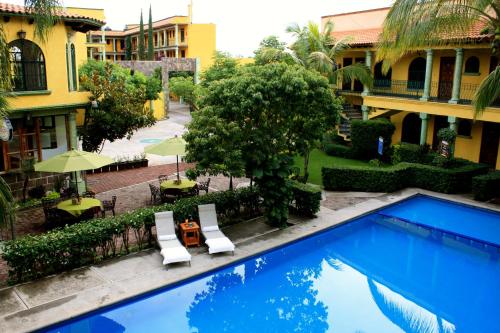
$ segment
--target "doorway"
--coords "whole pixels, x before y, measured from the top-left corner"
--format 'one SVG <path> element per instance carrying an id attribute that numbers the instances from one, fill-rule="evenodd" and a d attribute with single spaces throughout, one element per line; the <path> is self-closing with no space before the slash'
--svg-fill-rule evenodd
<path id="1" fill-rule="evenodd" d="M 415 113 L 410 113 L 404 118 L 402 126 L 402 132 L 401 141 L 407 143 L 418 144 L 420 143 L 421 121 L 420 117 Z"/>
<path id="2" fill-rule="evenodd" d="M 500 124 L 498 123 L 484 122 L 483 125 L 482 137 L 480 155 L 479 162 L 490 165 L 493 168 L 495 168 L 497 162 L 499 145 L 500 143 Z"/>
<path id="3" fill-rule="evenodd" d="M 452 95 L 453 78 L 454 74 L 455 61 L 455 57 L 441 57 L 440 64 L 439 84 L 438 91 L 438 99 L 443 100 L 447 100 L 451 99 Z"/>
<path id="4" fill-rule="evenodd" d="M 440 129 L 449 127 L 448 118 L 445 116 L 436 116 L 434 117 L 434 121 L 433 140 L 432 149 L 435 150 L 438 148 L 439 144 L 439 139 L 437 135 Z"/>

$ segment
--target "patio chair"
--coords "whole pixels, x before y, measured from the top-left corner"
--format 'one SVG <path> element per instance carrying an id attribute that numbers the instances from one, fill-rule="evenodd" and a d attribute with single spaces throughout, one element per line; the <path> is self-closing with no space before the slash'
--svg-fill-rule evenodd
<path id="1" fill-rule="evenodd" d="M 78 221 L 84 221 L 94 219 L 100 212 L 100 208 L 98 207 L 93 207 L 91 208 L 86 210 L 79 216 L 78 217 Z"/>
<path id="2" fill-rule="evenodd" d="M 161 190 L 161 199 L 162 203 L 173 203 L 177 200 L 183 196 L 183 192 L 181 189 L 173 188 L 166 188 L 168 189 Z"/>
<path id="3" fill-rule="evenodd" d="M 199 216 L 201 231 L 206 241 L 205 242 L 209 247 L 209 254 L 224 252 L 230 252 L 234 255 L 235 246 L 220 230 L 218 226 L 217 217 L 214 203 L 206 205 L 198 205 Z"/>
<path id="4" fill-rule="evenodd" d="M 199 191 L 197 183 L 195 186 L 191 188 L 187 191 L 181 191 L 180 195 L 182 198 L 193 197 L 199 195 Z"/>
<path id="5" fill-rule="evenodd" d="M 168 180 L 168 175 L 159 175 L 158 177 L 159 183 L 161 186 L 161 183 Z"/>
<path id="6" fill-rule="evenodd" d="M 207 195 L 209 191 L 209 186 L 211 178 L 208 178 L 207 181 L 203 182 L 198 182 L 197 186 L 198 192 L 199 195 L 199 191 L 205 191 Z"/>
<path id="7" fill-rule="evenodd" d="M 68 224 L 73 224 L 77 222 L 77 218 L 69 213 L 63 210 L 53 207 L 51 208 L 44 209 L 44 213 L 46 213 L 46 223 L 45 225 L 46 229 L 50 230 L 55 228 L 62 227 Z"/>
<path id="8" fill-rule="evenodd" d="M 105 217 L 105 212 L 107 211 L 111 211 L 114 217 L 115 215 L 115 208 L 117 197 L 118 196 L 112 196 L 112 200 L 102 200 L 102 217 Z"/>
<path id="9" fill-rule="evenodd" d="M 161 199 L 161 192 L 159 187 L 152 184 L 149 184 L 150 189 L 151 193 L 151 203 L 152 205 L 156 205 L 161 204 L 162 200 Z"/>
<path id="10" fill-rule="evenodd" d="M 96 194 L 95 192 L 91 191 L 87 191 L 83 193 L 82 196 L 82 197 L 87 198 L 95 198 Z"/>
<path id="11" fill-rule="evenodd" d="M 157 240 L 161 250 L 160 254 L 164 257 L 163 264 L 166 265 L 178 262 L 188 262 L 191 266 L 191 256 L 185 247 L 181 244 L 176 235 L 175 230 L 175 226 L 173 218 L 173 212 L 170 211 L 155 213 L 155 220 Z"/>
<path id="12" fill-rule="evenodd" d="M 42 205 L 46 222 L 48 222 L 50 218 L 49 214 L 49 210 L 55 208 L 55 207 L 60 200 L 61 199 L 46 199 L 42 198 Z"/>

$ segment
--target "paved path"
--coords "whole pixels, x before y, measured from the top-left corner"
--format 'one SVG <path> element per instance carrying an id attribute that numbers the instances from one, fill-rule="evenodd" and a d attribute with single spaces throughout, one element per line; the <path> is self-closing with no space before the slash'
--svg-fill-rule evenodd
<path id="1" fill-rule="evenodd" d="M 130 140 L 126 139 L 119 140 L 112 142 L 106 142 L 103 149 L 102 154 L 116 159 L 123 157 L 133 157 L 139 155 L 144 152 L 145 147 L 176 135 L 180 136 L 187 130 L 185 125 L 191 121 L 191 116 L 188 107 L 175 102 L 170 103 L 169 119 L 158 121 L 154 126 L 141 129 L 135 133 Z M 177 157 L 173 156 L 165 157 L 147 154 L 150 165 L 158 165 L 162 164 L 175 163 Z"/>

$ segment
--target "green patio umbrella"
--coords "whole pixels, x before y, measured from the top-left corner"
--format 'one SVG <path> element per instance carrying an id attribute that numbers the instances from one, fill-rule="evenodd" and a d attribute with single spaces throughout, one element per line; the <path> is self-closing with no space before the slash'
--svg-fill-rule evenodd
<path id="1" fill-rule="evenodd" d="M 35 164 L 34 167 L 36 172 L 51 172 L 62 173 L 75 172 L 75 181 L 77 171 L 80 171 L 96 169 L 114 162 L 111 158 L 97 154 L 84 151 L 72 150 L 67 152 L 60 154 L 41 162 Z M 78 193 L 78 186 L 77 188 L 77 195 Z"/>
<path id="2" fill-rule="evenodd" d="M 177 136 L 173 137 L 175 138 L 170 138 L 163 141 L 157 144 L 149 146 L 144 149 L 144 153 L 151 154 L 162 156 L 171 156 L 176 155 L 177 161 L 177 180 L 180 181 L 179 170 L 179 155 L 185 155 L 185 148 L 186 144 L 185 140 Z"/>

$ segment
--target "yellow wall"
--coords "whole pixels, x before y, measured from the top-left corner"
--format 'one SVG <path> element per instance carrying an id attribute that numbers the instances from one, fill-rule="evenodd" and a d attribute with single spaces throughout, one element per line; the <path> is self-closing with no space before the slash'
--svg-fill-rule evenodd
<path id="1" fill-rule="evenodd" d="M 154 116 L 156 120 L 160 120 L 165 118 L 166 114 L 164 108 L 165 104 L 164 99 L 164 94 L 162 91 L 159 95 L 159 98 L 153 101 Z M 150 107 L 150 101 L 147 101 L 145 106 L 149 109 Z"/>
<path id="2" fill-rule="evenodd" d="M 75 48 L 77 67 L 87 60 L 87 55 L 85 42 L 86 38 L 85 34 L 76 32 L 60 23 L 56 24 L 50 32 L 49 38 L 49 42 L 44 43 L 34 38 L 33 25 L 29 24 L 27 19 L 22 17 L 12 17 L 8 23 L 4 23 L 3 27 L 8 42 L 18 39 L 17 32 L 21 30 L 26 31 L 26 39 L 34 42 L 40 47 L 45 57 L 47 84 L 47 88 L 51 93 L 47 95 L 19 96 L 15 98 L 9 98 L 10 105 L 13 110 L 26 108 L 52 106 L 57 105 L 80 104 L 88 102 L 88 93 L 76 91 L 69 92 L 66 59 L 66 44 L 68 40 L 67 34 L 73 32 L 73 41 Z"/>
<path id="3" fill-rule="evenodd" d="M 189 42 L 186 57 L 189 58 L 199 58 L 201 63 L 201 71 L 211 66 L 213 62 L 213 56 L 216 49 L 216 28 L 215 24 L 193 24 L 189 25 L 188 32 L 188 36 Z"/>
<path id="4" fill-rule="evenodd" d="M 87 8 L 71 7 L 67 7 L 66 6 L 65 11 L 72 14 L 75 14 L 96 19 L 100 21 L 106 21 L 104 9 Z"/>

